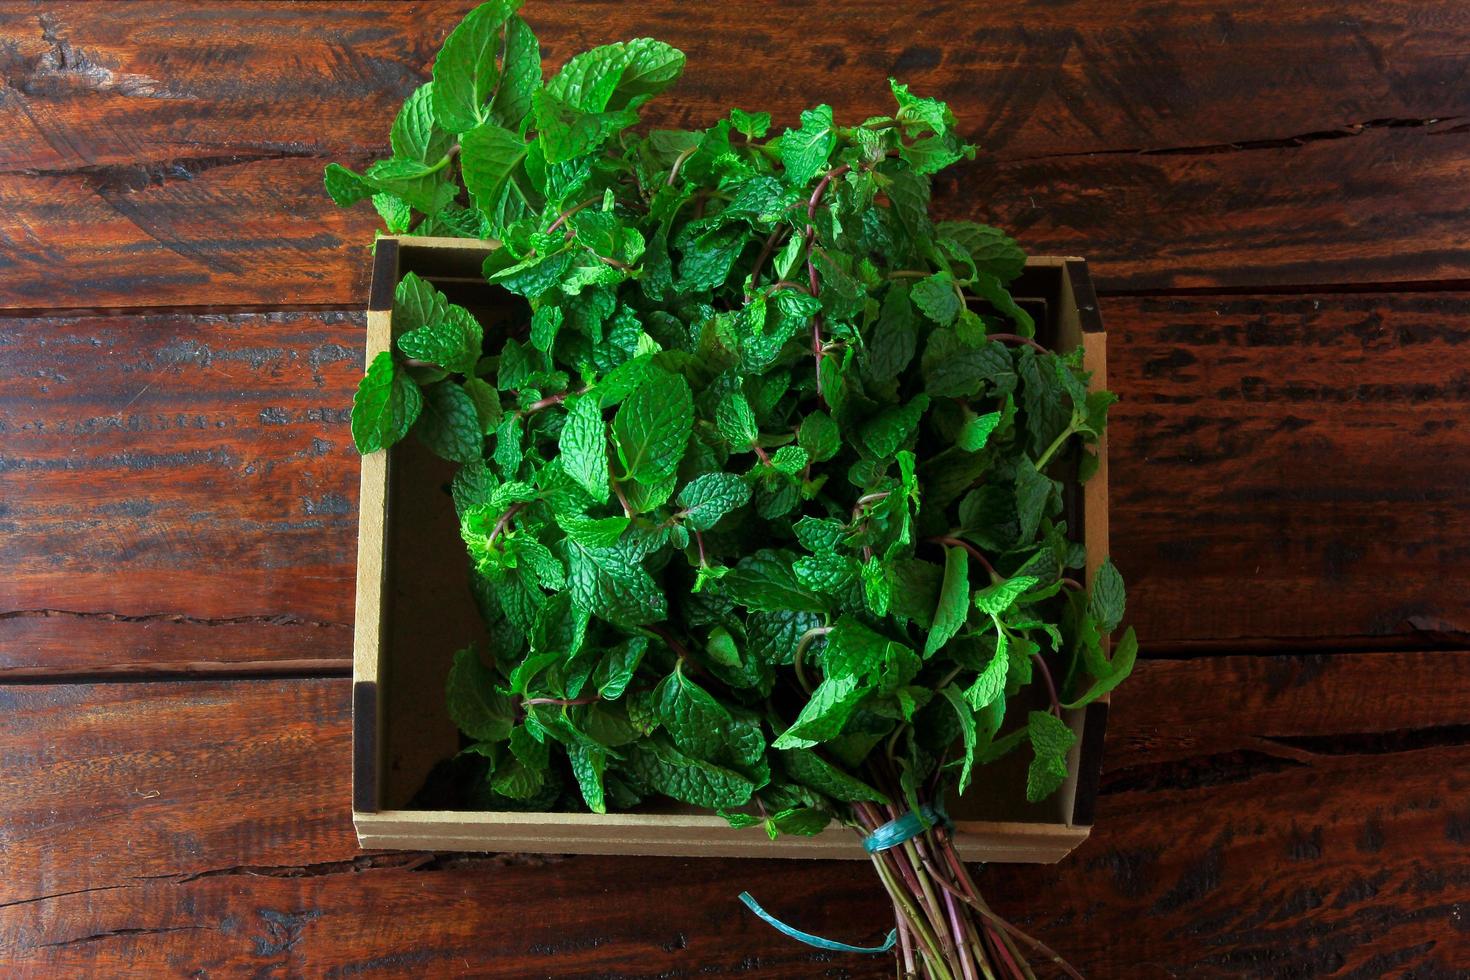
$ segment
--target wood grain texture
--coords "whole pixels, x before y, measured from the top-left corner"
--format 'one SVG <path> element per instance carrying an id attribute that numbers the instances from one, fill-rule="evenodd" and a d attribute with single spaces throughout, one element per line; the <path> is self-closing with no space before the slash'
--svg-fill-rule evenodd
<path id="1" fill-rule="evenodd" d="M 892 965 L 881 958 L 815 956 L 738 910 L 732 897 L 743 887 L 816 932 L 866 941 L 881 931 L 882 903 L 862 866 L 748 861 L 356 854 L 347 817 L 348 684 L 343 679 L 8 687 L 0 722 L 0 807 L 8 814 L 0 840 L 0 957 L 19 975 L 135 972 L 310 975 L 671 976 L 888 977 Z M 1153 661 L 1117 693 L 1098 827 L 1089 843 L 1057 868 L 990 867 L 980 877 L 996 906 L 1068 952 L 1089 977 L 1450 977 L 1470 955 L 1464 912 L 1470 889 L 1462 851 L 1470 829 L 1470 765 L 1462 706 L 1470 695 L 1470 652 Z"/>
<path id="2" fill-rule="evenodd" d="M 1267 647 L 1284 642 L 1397 642 L 1418 646 L 1463 643 L 1470 630 L 1470 595 L 1464 587 L 1470 553 L 1470 430 L 1470 297 L 1461 292 L 1351 296 L 1115 298 L 1102 304 L 1110 340 L 1110 383 L 1121 395 L 1110 431 L 1113 551 L 1130 583 L 1130 612 L 1147 649 L 1213 645 Z"/>
<path id="3" fill-rule="evenodd" d="M 687 50 L 690 65 L 679 87 L 649 111 L 651 124 L 700 125 L 735 104 L 772 109 L 784 124 L 812 101 L 825 100 L 853 118 L 889 110 L 888 75 L 949 99 L 982 157 L 942 186 L 942 211 L 1004 223 L 1032 250 L 1086 253 L 1104 290 L 1470 278 L 1470 262 L 1444 242 L 1463 210 L 1470 102 L 1464 60 L 1442 56 L 1470 44 L 1470 12 L 1456 3 L 1314 4 L 1244 10 L 1223 0 L 1205 0 L 1125 18 L 1115 5 L 947 4 L 898 8 L 871 0 L 841 7 L 716 4 L 692 19 L 680 4 L 537 4 L 526 12 L 543 40 L 549 70 L 583 48 L 636 35 L 658 35 Z M 469 4 L 211 4 L 15 4 L 0 11 L 0 258 L 7 270 L 0 307 L 21 310 L 175 304 L 361 304 L 367 282 L 359 248 L 376 221 L 367 205 L 341 212 L 320 191 L 320 168 L 333 158 L 358 166 L 383 150 L 395 106 L 426 74 L 439 41 Z"/>
<path id="4" fill-rule="evenodd" d="M 350 656 L 358 459 L 347 431 L 352 389 L 361 373 L 361 315 L 292 313 L 273 315 L 162 315 L 140 318 L 45 318 L 0 321 L 0 563 L 0 671 L 42 667 L 94 670 L 337 659 Z"/>
<path id="5" fill-rule="evenodd" d="M 168 315 L 0 320 L 0 558 L 13 573 L 0 580 L 0 673 L 21 674 L 341 663 L 350 656 L 358 475 L 346 419 L 362 359 L 359 315 L 294 313 L 274 315 Z M 1148 298 L 1118 297 L 1104 301 L 1113 385 L 1124 396 L 1113 425 L 1113 554 L 1131 582 L 1130 613 L 1148 652 L 1286 644 L 1443 646 L 1470 637 L 1470 598 L 1461 586 L 1470 568 L 1470 430 L 1458 422 L 1470 411 L 1470 294 L 1450 293 Z"/>

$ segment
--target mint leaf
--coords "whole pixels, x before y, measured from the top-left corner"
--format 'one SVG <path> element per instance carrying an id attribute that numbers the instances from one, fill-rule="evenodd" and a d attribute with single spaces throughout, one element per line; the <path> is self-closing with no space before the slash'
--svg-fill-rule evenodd
<path id="1" fill-rule="evenodd" d="M 975 593 L 973 598 L 976 608 L 982 612 L 992 616 L 997 616 L 1008 610 L 1020 596 L 1035 586 L 1039 582 L 1035 577 L 1022 575 L 999 581 Z"/>
<path id="2" fill-rule="evenodd" d="M 452 136 L 436 125 L 432 105 L 432 82 L 420 87 L 407 99 L 391 127 L 390 140 L 395 157 L 431 165 L 436 163 L 445 155 L 452 143 Z"/>
<path id="3" fill-rule="evenodd" d="M 863 781 L 848 774 L 828 763 L 811 749 L 793 749 L 781 752 L 782 765 L 794 780 L 831 799 L 843 802 L 876 802 L 886 804 L 890 802 L 885 795 Z"/>
<path id="4" fill-rule="evenodd" d="M 677 669 L 662 680 L 653 693 L 659 720 L 682 752 L 697 758 L 716 760 L 723 754 L 727 727 L 732 723 L 730 712 L 701 687 L 684 676 L 681 670 Z"/>
<path id="5" fill-rule="evenodd" d="M 372 182 L 334 162 L 326 167 L 324 173 L 324 186 L 331 199 L 339 206 L 346 207 L 373 196 L 379 188 Z"/>
<path id="6" fill-rule="evenodd" d="M 915 96 L 910 93 L 908 87 L 890 78 L 890 86 L 899 107 L 897 118 L 912 129 L 927 130 L 941 137 L 948 135 L 955 125 L 955 119 L 947 105 L 939 100 Z"/>
<path id="7" fill-rule="evenodd" d="M 968 452 L 979 452 L 985 448 L 992 434 L 1001 423 L 1002 412 L 992 412 L 968 419 L 961 428 L 956 438 L 956 446 Z"/>
<path id="8" fill-rule="evenodd" d="M 936 233 L 957 243 L 968 253 L 978 271 L 987 273 L 1002 282 L 1009 282 L 1019 276 L 1025 265 L 1025 254 L 1016 242 L 999 229 L 971 222 L 941 222 L 936 227 Z"/>
<path id="9" fill-rule="evenodd" d="M 432 105 L 437 123 L 451 133 L 463 133 L 485 122 L 489 116 L 489 103 L 500 75 L 497 60 L 504 45 L 502 30 L 507 20 L 520 6 L 520 0 L 491 0 L 473 9 L 446 39 L 435 60 L 433 71 Z"/>
<path id="10" fill-rule="evenodd" d="M 951 325 L 959 314 L 962 307 L 960 299 L 956 292 L 954 279 L 948 272 L 942 272 L 918 281 L 911 288 L 910 296 L 914 304 L 929 318 L 941 326 L 947 327 Z"/>
<path id="11" fill-rule="evenodd" d="M 979 711 L 996 702 L 1004 692 L 1008 678 L 1010 659 L 1005 632 L 997 633 L 997 641 L 995 652 L 964 694 L 967 701 L 974 710 Z"/>
<path id="12" fill-rule="evenodd" d="M 1097 700 L 1110 692 L 1131 674 L 1138 652 L 1138 644 L 1134 630 L 1130 627 L 1121 638 L 1108 664 L 1108 668 L 1080 698 L 1063 706 L 1069 710 L 1082 707 Z"/>
<path id="13" fill-rule="evenodd" d="M 931 334 L 922 359 L 922 367 L 928 394 L 932 397 L 973 397 L 989 387 L 1002 394 L 1014 387 L 1015 380 L 1009 355 L 1003 346 L 994 341 L 975 348 L 962 341 L 952 330 L 936 330 Z"/>
<path id="14" fill-rule="evenodd" d="M 351 425 L 353 439 L 359 453 L 366 454 L 387 448 L 403 438 L 417 419 L 423 407 L 423 399 L 417 384 L 394 362 L 391 354 L 384 350 L 376 356 L 359 385 L 353 402 Z"/>
<path id="15" fill-rule="evenodd" d="M 732 449 L 738 451 L 747 448 L 757 441 L 759 434 L 754 414 L 745 396 L 739 392 L 732 392 L 724 397 L 720 402 L 716 412 L 716 422 L 719 432 L 731 445 Z"/>
<path id="16" fill-rule="evenodd" d="M 572 403 L 559 439 L 559 445 L 563 470 L 597 502 L 606 502 L 609 497 L 609 464 L 607 450 L 606 426 L 597 398 L 589 394 L 578 398 Z"/>
<path id="17" fill-rule="evenodd" d="M 571 767 L 585 802 L 594 813 L 606 813 L 606 805 L 603 781 L 607 758 L 606 750 L 581 744 L 571 744 L 567 750 Z"/>
<path id="18" fill-rule="evenodd" d="M 690 529 L 702 531 L 711 529 L 726 515 L 746 504 L 750 497 L 750 486 L 738 476 L 728 473 L 712 473 L 695 478 L 679 493 L 678 502 L 684 509 L 684 522 Z"/>
<path id="19" fill-rule="evenodd" d="M 619 407 L 612 424 L 613 437 L 625 477 L 647 485 L 659 483 L 673 474 L 683 456 L 691 432 L 693 408 L 689 386 L 681 376 L 657 371 L 650 374 Z"/>
<path id="20" fill-rule="evenodd" d="M 922 655 L 927 659 L 940 650 L 965 624 L 969 610 L 968 554 L 961 548 L 947 546 L 945 569 L 938 602 Z"/>
<path id="21" fill-rule="evenodd" d="M 787 181 L 792 185 L 799 187 L 808 183 L 826 168 L 827 162 L 836 144 L 836 137 L 832 108 L 825 104 L 801 113 L 801 127 L 798 131 L 786 130 L 781 140 L 781 157 Z"/>
<path id="22" fill-rule="evenodd" d="M 956 785 L 957 792 L 962 795 L 969 785 L 973 768 L 977 743 L 977 729 L 974 713 L 966 700 L 952 684 L 940 689 L 940 693 L 951 705 L 960 724 L 964 754 L 961 760 L 961 772 Z"/>
<path id="23" fill-rule="evenodd" d="M 466 463 L 480 461 L 483 452 L 484 436 L 475 404 L 459 385 L 451 381 L 442 381 L 428 387 L 424 393 L 423 407 L 415 431 L 421 441 L 437 455 L 454 462 Z"/>
<path id="24" fill-rule="evenodd" d="M 808 748 L 837 736 L 857 705 L 868 692 L 856 675 L 825 679 L 812 693 L 793 724 L 771 744 L 775 749 Z"/>
<path id="25" fill-rule="evenodd" d="M 627 628 L 661 620 L 667 616 L 667 601 L 652 578 L 625 546 L 603 547 L 587 546 L 568 538 L 569 585 L 574 605 L 617 626 Z"/>
<path id="26" fill-rule="evenodd" d="M 472 738 L 485 741 L 502 741 L 509 738 L 515 721 L 514 705 L 510 697 L 497 687 L 494 676 L 481 662 L 478 654 L 472 649 L 462 649 L 456 652 L 447 678 L 446 693 L 449 716 L 458 728 Z"/>
<path id="27" fill-rule="evenodd" d="M 1048 712 L 1034 711 L 1028 713 L 1027 735 L 1033 750 L 1033 759 L 1028 770 L 1026 797 L 1029 802 L 1038 802 L 1049 796 L 1061 786 L 1068 774 L 1066 757 L 1076 739 L 1074 732 L 1060 719 Z"/>
<path id="28" fill-rule="evenodd" d="M 527 23 L 518 16 L 511 16 L 506 24 L 504 53 L 499 83 L 492 102 L 491 115 L 496 122 L 513 131 L 519 130 L 522 122 L 531 109 L 534 93 L 542 84 L 542 72 L 539 43 Z"/>
<path id="29" fill-rule="evenodd" d="M 485 123 L 462 134 L 460 159 L 465 186 L 478 208 L 485 212 L 494 212 L 498 210 L 501 197 L 527 152 L 527 144 L 512 132 L 493 123 Z"/>
<path id="30" fill-rule="evenodd" d="M 712 809 L 741 806 L 749 800 L 755 788 L 754 782 L 732 770 L 685 755 L 663 738 L 656 737 L 638 743 L 631 748 L 627 765 L 629 772 L 653 789 L 675 800 Z"/>
<path id="31" fill-rule="evenodd" d="M 1104 633 L 1110 632 L 1118 626 L 1124 616 L 1125 608 L 1125 590 L 1122 578 L 1109 557 L 1101 563 L 1094 575 L 1088 607 L 1089 613 L 1097 620 L 1099 630 Z"/>
<path id="32" fill-rule="evenodd" d="M 467 374 L 472 372 L 480 356 L 483 335 L 481 326 L 468 311 L 456 305 L 449 305 L 442 308 L 433 307 L 423 312 L 436 318 L 398 337 L 397 345 L 400 351 L 408 357 L 445 367 L 449 371 Z"/>

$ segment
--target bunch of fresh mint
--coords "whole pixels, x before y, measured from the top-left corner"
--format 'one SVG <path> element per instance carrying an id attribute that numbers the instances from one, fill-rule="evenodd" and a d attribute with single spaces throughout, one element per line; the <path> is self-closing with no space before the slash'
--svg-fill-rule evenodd
<path id="1" fill-rule="evenodd" d="M 979 766 L 1024 745 L 1032 756 L 1026 798 L 1041 800 L 1061 785 L 1074 735 L 1061 713 L 1104 695 L 1129 673 L 1137 648 L 1131 629 L 1108 657 L 1103 640 L 1124 615 L 1123 581 L 1106 562 L 1087 591 L 1076 581 L 1084 552 L 1061 517 L 1066 486 L 1088 478 L 1113 395 L 1089 390 L 1079 352 L 1049 353 L 1033 341 L 1034 323 L 1006 289 L 1025 264 L 1017 244 L 994 227 L 930 219 L 930 175 L 970 154 L 946 105 L 894 83 L 895 114 L 841 126 L 826 104 L 802 113 L 799 127 L 772 136 L 769 114 L 736 110 L 706 130 L 634 132 L 639 107 L 680 76 L 683 54 L 647 38 L 577 54 L 544 82 L 536 39 L 510 0 L 481 5 L 447 38 L 428 82 L 410 97 L 391 129 L 393 156 L 358 174 L 332 164 L 326 188 L 342 206 L 370 197 L 391 233 L 497 239 L 484 275 L 528 304 L 521 324 L 499 337 L 412 273 L 397 286 L 394 349 L 373 361 L 353 403 L 352 432 L 361 452 L 378 452 L 412 432 L 437 454 L 461 465 L 452 492 L 490 645 L 458 652 L 448 685 L 449 712 L 468 738 L 477 804 L 487 809 L 630 808 L 649 798 L 670 797 L 776 833 L 815 834 L 835 818 L 862 827 L 968 787 Z M 1040 710 L 1006 712 L 1038 683 Z"/>

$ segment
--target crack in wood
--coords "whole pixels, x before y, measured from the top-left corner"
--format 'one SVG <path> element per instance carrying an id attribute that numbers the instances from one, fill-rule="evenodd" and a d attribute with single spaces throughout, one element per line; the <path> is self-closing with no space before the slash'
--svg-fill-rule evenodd
<path id="1" fill-rule="evenodd" d="M 1296 736 L 1256 736 L 1259 740 L 1321 756 L 1380 755 L 1420 751 L 1433 748 L 1470 746 L 1470 724 L 1436 726 L 1418 729 L 1401 729 L 1382 732 L 1336 733 L 1328 735 Z"/>
<path id="2" fill-rule="evenodd" d="M 1422 118 L 1377 118 L 1332 129 L 1314 131 L 1283 137 L 1254 139 L 1205 144 L 1155 148 L 1140 147 L 1081 151 L 1061 151 L 1001 161 L 1006 165 L 1026 163 L 1063 158 L 1118 155 L 1155 156 L 1186 155 L 1205 155 L 1300 147 L 1312 143 L 1356 137 L 1371 131 L 1387 129 L 1426 128 L 1464 118 L 1457 115 Z M 1426 135 L 1448 135 L 1470 130 L 1470 123 L 1449 129 L 1431 131 Z"/>
<path id="3" fill-rule="evenodd" d="M 126 927 L 74 938 L 38 944 L 31 948 L 64 947 L 95 942 L 113 938 L 195 931 L 206 931 L 207 927 L 201 926 L 181 926 L 177 927 Z"/>

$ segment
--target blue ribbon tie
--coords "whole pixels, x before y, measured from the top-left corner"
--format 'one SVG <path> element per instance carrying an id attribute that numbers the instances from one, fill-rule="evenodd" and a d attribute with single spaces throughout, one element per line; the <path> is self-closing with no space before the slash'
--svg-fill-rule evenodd
<path id="1" fill-rule="evenodd" d="M 949 819 L 941 804 L 936 807 L 925 803 L 918 813 L 911 811 L 875 829 L 863 842 L 864 849 L 871 854 L 898 846 L 920 835 L 936 824 L 950 825 Z"/>
<path id="2" fill-rule="evenodd" d="M 897 933 L 896 929 L 889 931 L 883 945 L 871 947 L 855 946 L 819 937 L 799 930 L 779 920 L 763 909 L 748 892 L 743 892 L 737 897 L 756 915 L 784 935 L 816 948 L 829 951 L 865 954 L 879 954 L 889 952 L 896 945 Z"/>

